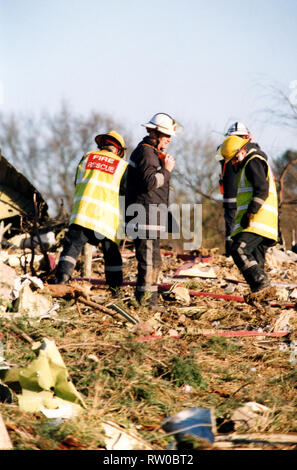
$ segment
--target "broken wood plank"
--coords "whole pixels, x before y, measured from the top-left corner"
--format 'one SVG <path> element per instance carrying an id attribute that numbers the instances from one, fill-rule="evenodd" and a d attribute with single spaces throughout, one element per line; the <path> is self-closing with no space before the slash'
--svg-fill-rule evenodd
<path id="1" fill-rule="evenodd" d="M 2 245 L 3 237 L 5 233 L 5 232 L 9 231 L 10 227 L 11 229 L 12 224 L 10 222 L 8 225 L 4 226 L 4 221 L 2 220 L 0 224 L 0 246 Z"/>
<path id="2" fill-rule="evenodd" d="M 236 433 L 232 433 L 227 435 L 219 436 L 215 436 L 215 442 L 225 442 L 223 441 L 230 442 L 250 442 L 261 443 L 265 442 L 277 444 L 297 444 L 297 434 L 281 434 L 259 433 L 242 434 Z"/>
<path id="3" fill-rule="evenodd" d="M 85 277 L 90 278 L 92 274 L 92 263 L 93 247 L 91 244 L 87 243 L 86 243 L 83 250 L 83 259 L 82 276 Z"/>
<path id="4" fill-rule="evenodd" d="M 223 336 L 227 337 L 234 336 L 247 336 L 245 337 L 252 336 L 263 336 L 282 337 L 288 335 L 289 333 L 288 331 L 274 332 L 263 332 L 244 330 L 237 330 L 235 331 L 225 331 L 223 332 L 221 331 L 209 333 L 204 333 L 204 336 L 210 337 L 211 336 Z"/>
<path id="5" fill-rule="evenodd" d="M 35 341 L 28 335 L 19 328 L 14 324 L 11 321 L 10 323 L 6 323 L 4 324 L 5 328 L 7 328 L 11 330 L 19 336 L 20 336 L 26 341 L 31 344 L 34 344 Z"/>
<path id="6" fill-rule="evenodd" d="M 78 296 L 84 296 L 88 298 L 91 292 L 91 287 L 93 286 L 86 284 L 80 285 L 76 282 L 72 282 L 68 284 L 47 284 L 46 287 L 46 291 L 50 291 L 48 292 L 54 297 L 59 298 L 63 298 L 68 296 L 72 298 L 76 298 Z"/>
<path id="7" fill-rule="evenodd" d="M 79 301 L 86 305 L 101 311 L 115 318 L 115 312 L 116 312 L 130 322 L 134 324 L 138 323 L 139 322 L 126 312 L 125 313 L 124 309 L 119 306 L 115 304 L 110 304 L 111 308 L 108 308 L 100 304 L 98 304 L 92 301 L 87 300 L 79 296 L 78 301 Z"/>

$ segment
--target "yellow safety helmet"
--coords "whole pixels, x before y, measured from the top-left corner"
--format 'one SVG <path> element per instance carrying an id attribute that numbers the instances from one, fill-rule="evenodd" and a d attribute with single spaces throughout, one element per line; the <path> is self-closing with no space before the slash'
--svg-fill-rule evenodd
<path id="1" fill-rule="evenodd" d="M 223 142 L 220 149 L 220 152 L 226 162 L 230 161 L 231 159 L 235 157 L 238 152 L 249 142 L 249 139 L 244 139 L 240 137 L 235 135 L 231 135 L 226 138 Z"/>
<path id="2" fill-rule="evenodd" d="M 116 146 L 121 152 L 120 151 L 120 156 L 122 157 L 126 151 L 125 142 L 123 138 L 120 134 L 113 130 L 105 134 L 100 134 L 95 137 L 95 141 L 100 149 L 104 144 L 110 144 Z"/>

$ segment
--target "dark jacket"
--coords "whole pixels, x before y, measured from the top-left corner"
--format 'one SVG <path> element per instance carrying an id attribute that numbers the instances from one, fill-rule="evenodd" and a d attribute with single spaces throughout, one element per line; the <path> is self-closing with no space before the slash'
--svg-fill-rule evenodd
<path id="1" fill-rule="evenodd" d="M 127 204 L 138 203 L 148 206 L 150 204 L 168 204 L 169 190 L 170 172 L 163 168 L 161 160 L 158 155 L 158 151 L 155 145 L 155 141 L 146 136 L 138 145 L 131 155 L 127 175 L 127 181 L 126 198 Z"/>
<path id="2" fill-rule="evenodd" d="M 156 220 L 149 220 L 149 210 L 150 206 L 162 205 L 163 208 L 168 207 L 169 201 L 169 196 L 170 172 L 163 167 L 156 146 L 156 142 L 147 135 L 138 145 L 132 153 L 130 157 L 127 175 L 126 198 L 125 202 L 127 215 L 127 210 L 131 204 L 140 204 L 146 209 L 146 222 L 147 226 L 156 226 Z M 129 222 L 130 217 L 126 215 L 126 222 Z"/>
<path id="3" fill-rule="evenodd" d="M 267 175 L 268 167 L 266 163 L 267 159 L 267 155 L 254 144 L 251 143 L 247 145 L 248 154 L 241 164 L 241 168 L 246 165 L 245 169 L 245 173 L 247 178 L 251 183 L 253 187 L 253 197 L 249 205 L 247 212 L 252 213 L 257 213 L 266 199 L 268 195 L 269 191 L 269 184 L 267 179 Z M 265 161 L 257 157 L 251 158 L 256 155 L 258 155 L 264 158 Z"/>
<path id="4" fill-rule="evenodd" d="M 232 240 L 230 237 L 233 230 L 235 215 L 236 215 L 237 199 L 237 190 L 238 168 L 232 164 L 231 160 L 227 163 L 223 160 L 221 160 L 221 174 L 220 185 L 223 189 L 223 202 L 225 225 L 225 233 L 226 243 L 229 244 L 228 239 Z M 229 252 L 227 245 L 225 246 L 227 256 Z"/>
<path id="5" fill-rule="evenodd" d="M 221 160 L 222 172 L 223 197 L 223 205 L 224 209 L 236 209 L 237 184 L 238 171 L 231 161 L 227 163 L 223 160 Z"/>

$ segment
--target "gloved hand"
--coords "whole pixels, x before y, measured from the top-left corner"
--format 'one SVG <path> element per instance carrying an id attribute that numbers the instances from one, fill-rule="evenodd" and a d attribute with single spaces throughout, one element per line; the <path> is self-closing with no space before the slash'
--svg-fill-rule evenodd
<path id="1" fill-rule="evenodd" d="M 241 227 L 243 228 L 247 228 L 249 226 L 250 220 L 252 216 L 252 214 L 247 212 L 245 212 L 240 222 Z"/>

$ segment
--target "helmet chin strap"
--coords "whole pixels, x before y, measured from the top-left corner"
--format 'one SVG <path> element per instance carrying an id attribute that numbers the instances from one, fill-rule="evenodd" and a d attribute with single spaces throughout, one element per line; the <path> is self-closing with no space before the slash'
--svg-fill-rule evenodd
<path id="1" fill-rule="evenodd" d="M 157 139 L 157 148 L 160 150 L 163 150 L 161 148 L 159 149 L 159 146 L 161 138 L 160 133 L 159 131 L 156 131 Z"/>
<path id="2" fill-rule="evenodd" d="M 150 138 L 156 142 L 156 147 L 158 147 L 160 140 L 160 133 L 155 129 L 149 131 Z"/>

